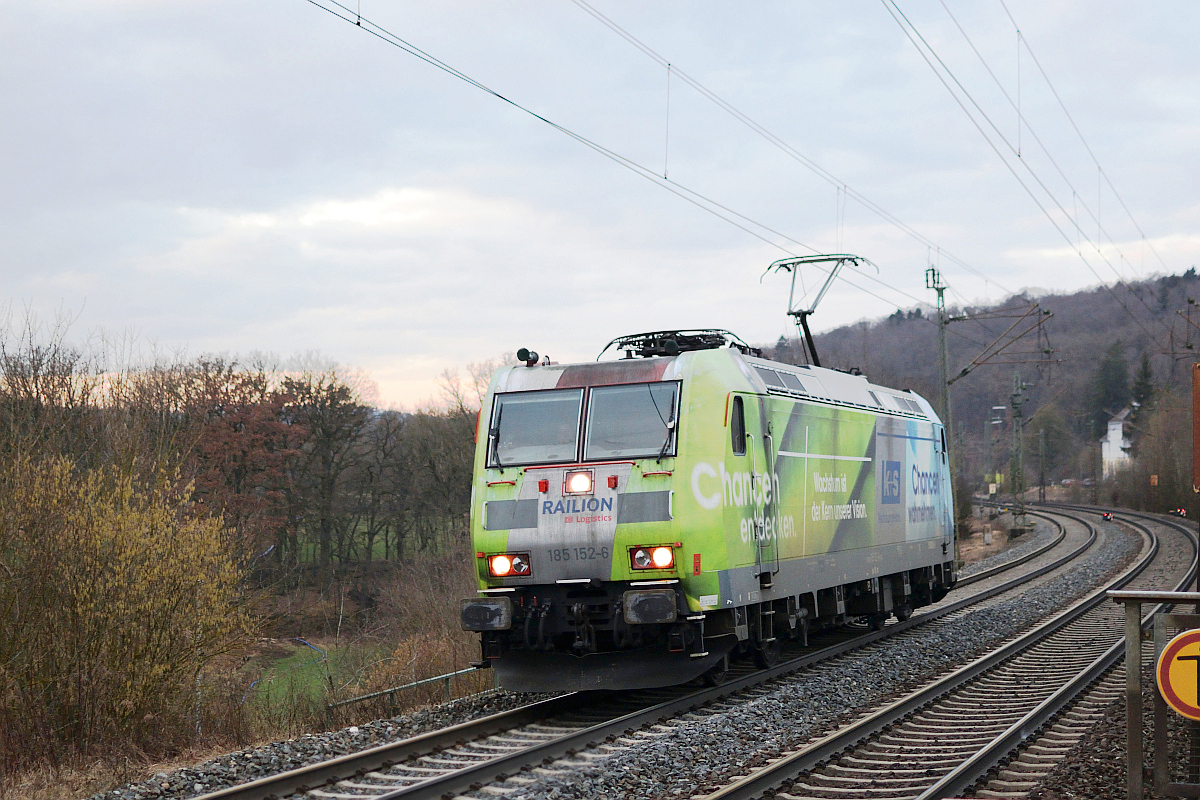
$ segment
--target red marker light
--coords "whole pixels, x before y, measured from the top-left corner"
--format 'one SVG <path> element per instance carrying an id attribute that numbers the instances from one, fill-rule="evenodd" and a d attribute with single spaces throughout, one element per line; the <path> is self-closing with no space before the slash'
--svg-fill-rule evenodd
<path id="1" fill-rule="evenodd" d="M 547 493 L 549 488 L 549 481 L 545 479 L 538 481 L 538 489 L 539 493 Z"/>
<path id="2" fill-rule="evenodd" d="M 610 475 L 607 479 L 608 488 L 612 489 L 616 489 L 618 485 L 618 477 L 615 475 Z"/>

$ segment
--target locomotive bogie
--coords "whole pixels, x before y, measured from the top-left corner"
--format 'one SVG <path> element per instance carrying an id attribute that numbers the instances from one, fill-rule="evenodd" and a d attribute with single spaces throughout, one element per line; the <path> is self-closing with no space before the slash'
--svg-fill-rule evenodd
<path id="1" fill-rule="evenodd" d="M 874 626 L 940 599 L 954 583 L 953 517 L 943 429 L 928 404 L 915 395 L 870 385 L 862 376 L 773 363 L 725 348 L 635 360 L 574 365 L 519 366 L 501 369 L 494 377 L 480 421 L 472 503 L 472 529 L 481 596 L 463 601 L 463 628 L 480 632 L 484 658 L 497 668 L 502 685 L 519 690 L 638 687 L 678 683 L 720 666 L 731 652 L 751 652 L 759 663 L 771 663 L 782 639 L 804 639 L 811 630 L 862 618 Z"/>

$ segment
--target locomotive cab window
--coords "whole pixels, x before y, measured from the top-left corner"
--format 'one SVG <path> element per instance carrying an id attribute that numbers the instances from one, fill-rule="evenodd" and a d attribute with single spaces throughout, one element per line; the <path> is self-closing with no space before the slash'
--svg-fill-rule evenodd
<path id="1" fill-rule="evenodd" d="M 496 467 L 541 463 L 570 462 L 576 459 L 578 448 L 579 424 L 583 393 L 581 389 L 569 389 L 502 394 L 496 395 L 489 433 L 489 466 Z"/>
<path id="2" fill-rule="evenodd" d="M 671 456 L 675 454 L 677 410 L 679 383 L 663 382 L 591 388 L 588 405 L 584 460 L 599 460 Z"/>
<path id="3" fill-rule="evenodd" d="M 743 402 L 742 396 L 734 396 L 732 404 L 730 425 L 731 433 L 733 454 L 738 455 L 746 455 L 746 433 Z"/>

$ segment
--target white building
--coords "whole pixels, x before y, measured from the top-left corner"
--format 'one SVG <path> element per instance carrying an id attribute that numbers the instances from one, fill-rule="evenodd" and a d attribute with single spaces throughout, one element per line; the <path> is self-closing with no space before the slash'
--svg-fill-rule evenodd
<path id="1" fill-rule="evenodd" d="M 1130 463 L 1129 449 L 1131 443 L 1129 437 L 1130 424 L 1128 419 L 1132 408 L 1127 407 L 1109 420 L 1106 435 L 1100 440 L 1103 469 L 1103 477 L 1107 479 Z"/>

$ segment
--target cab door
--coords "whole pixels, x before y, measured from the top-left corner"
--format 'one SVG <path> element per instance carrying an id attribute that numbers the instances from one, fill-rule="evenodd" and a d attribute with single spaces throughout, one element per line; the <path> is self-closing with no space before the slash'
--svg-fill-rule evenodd
<path id="1" fill-rule="evenodd" d="M 755 443 L 759 445 L 755 454 L 755 471 L 758 477 L 756 483 L 756 518 L 758 530 L 758 554 L 759 578 L 763 589 L 773 585 L 773 577 L 779 570 L 779 542 L 776 522 L 778 503 L 773 482 L 777 449 L 771 417 L 766 405 L 767 398 L 757 397 L 759 435 Z"/>
<path id="2" fill-rule="evenodd" d="M 736 516 L 736 520 L 726 518 L 727 525 L 736 527 L 746 548 L 746 562 L 753 564 L 762 588 L 772 585 L 772 577 L 778 570 L 779 553 L 773 525 L 768 527 L 767 521 L 774 513 L 775 499 L 770 477 L 775 445 L 762 397 L 750 394 L 734 394 L 731 398 L 730 436 L 731 440 L 730 457 L 727 462 L 731 480 L 729 491 L 731 502 L 726 506 L 727 512 Z"/>
<path id="3" fill-rule="evenodd" d="M 941 511 L 942 525 L 942 549 L 945 554 L 955 553 L 954 546 L 954 489 L 949 468 L 948 445 L 944 426 L 934 426 L 934 433 L 936 462 L 935 467 L 939 472 L 941 476 L 939 480 L 940 488 L 938 503 Z"/>

